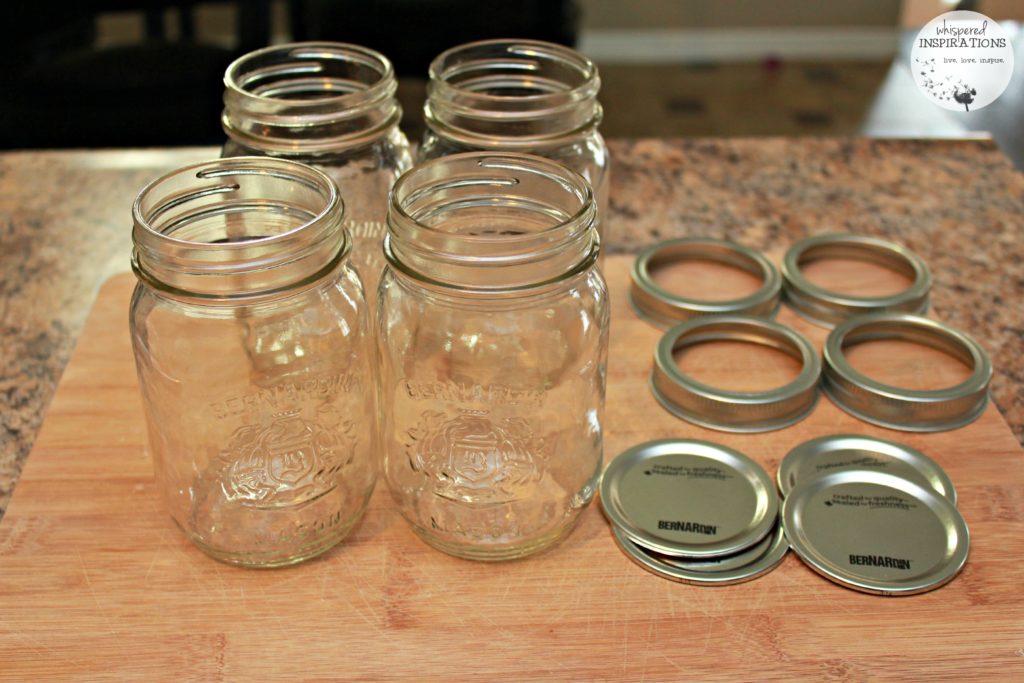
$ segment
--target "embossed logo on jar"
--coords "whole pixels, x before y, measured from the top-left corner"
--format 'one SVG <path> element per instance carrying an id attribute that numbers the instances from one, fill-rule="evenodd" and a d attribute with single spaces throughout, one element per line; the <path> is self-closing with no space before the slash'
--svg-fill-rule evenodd
<path id="1" fill-rule="evenodd" d="M 413 466 L 433 476 L 439 483 L 436 493 L 443 496 L 494 501 L 515 499 L 517 487 L 540 479 L 542 466 L 548 455 L 548 447 L 545 438 L 535 436 L 529 424 L 521 418 L 490 419 L 486 410 L 465 410 L 452 419 L 442 412 L 430 411 L 423 414 L 418 425 L 408 431 L 407 453 Z"/>
<path id="2" fill-rule="evenodd" d="M 341 393 L 351 393 L 360 391 L 359 377 L 348 372 L 307 378 L 300 382 L 285 382 L 253 392 L 230 396 L 209 404 L 210 409 L 215 417 L 221 420 L 247 414 L 255 415 L 267 411 L 280 411 L 302 402 L 333 397 Z"/>
<path id="3" fill-rule="evenodd" d="M 291 506 L 310 500 L 335 488 L 335 475 L 350 460 L 354 441 L 351 422 L 339 420 L 334 428 L 302 418 L 299 409 L 275 414 L 270 425 L 249 425 L 238 428 L 219 457 L 221 464 L 221 484 L 227 497 L 245 504 L 263 507 Z"/>
<path id="4" fill-rule="evenodd" d="M 545 396 L 544 391 L 515 389 L 499 384 L 473 385 L 450 381 L 443 382 L 417 381 L 407 379 L 402 381 L 402 387 L 407 396 L 414 400 L 437 400 L 461 402 L 479 402 L 491 404 L 520 405 L 542 406 Z"/>

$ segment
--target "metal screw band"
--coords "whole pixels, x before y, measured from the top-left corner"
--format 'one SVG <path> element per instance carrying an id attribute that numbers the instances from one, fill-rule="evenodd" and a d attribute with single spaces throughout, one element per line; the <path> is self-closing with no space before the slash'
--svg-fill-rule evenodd
<path id="1" fill-rule="evenodd" d="M 781 278 L 775 266 L 755 250 L 727 241 L 708 238 L 684 238 L 655 244 L 641 252 L 636 258 L 632 270 L 631 302 L 638 313 L 656 323 L 664 326 L 706 315 L 745 315 L 772 318 L 778 309 L 781 297 Z M 676 295 L 658 286 L 651 276 L 651 268 L 664 263 L 692 260 L 716 262 L 736 267 L 761 279 L 764 283 L 755 293 L 744 297 L 721 301 L 696 300 Z"/>
<path id="2" fill-rule="evenodd" d="M 824 350 L 823 389 L 832 400 L 845 411 L 865 421 L 898 430 L 923 432 L 940 431 L 958 428 L 975 420 L 985 409 L 988 399 L 988 388 L 992 373 L 991 362 L 982 348 L 969 336 L 951 327 L 925 317 L 897 313 L 866 315 L 851 319 L 835 328 L 827 339 Z M 884 339 L 905 340 L 934 348 L 959 359 L 971 368 L 971 375 L 958 385 L 940 390 L 911 390 L 888 385 L 874 380 L 854 369 L 844 355 L 845 348 L 863 342 Z"/>
<path id="3" fill-rule="evenodd" d="M 798 422 L 810 413 L 817 399 L 817 385 L 822 365 L 816 350 L 808 340 L 796 332 L 773 321 L 743 316 L 711 316 L 682 323 L 667 331 L 657 346 L 651 380 L 651 388 L 657 400 L 668 410 L 679 417 L 696 424 L 718 430 L 736 432 L 758 432 L 778 429 Z M 768 346 L 785 352 L 801 362 L 802 368 L 797 378 L 788 384 L 768 391 L 740 392 L 718 389 L 698 382 L 683 372 L 674 361 L 673 352 L 680 348 L 703 342 L 721 340 L 742 341 Z"/>
<path id="4" fill-rule="evenodd" d="M 829 234 L 808 238 L 795 243 L 785 254 L 782 267 L 783 292 L 786 303 L 795 311 L 809 321 L 822 326 L 831 327 L 850 317 L 869 313 L 900 312 L 923 314 L 928 310 L 931 275 L 922 259 L 909 250 L 897 244 L 873 237 L 845 234 Z M 860 297 L 838 293 L 818 286 L 809 281 L 801 271 L 801 267 L 812 261 L 831 258 L 856 260 L 875 263 L 907 276 L 913 282 L 908 288 L 893 295 L 874 297 Z"/>

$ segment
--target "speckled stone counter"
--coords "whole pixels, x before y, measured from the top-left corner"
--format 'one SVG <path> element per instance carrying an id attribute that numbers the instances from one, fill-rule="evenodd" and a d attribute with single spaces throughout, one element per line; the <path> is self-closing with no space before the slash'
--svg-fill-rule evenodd
<path id="1" fill-rule="evenodd" d="M 973 334 L 991 354 L 996 371 L 992 395 L 1019 439 L 1024 439 L 1024 227 L 1024 179 L 989 141 L 898 141 L 814 139 L 698 140 L 612 141 L 613 175 L 606 241 L 611 252 L 631 252 L 655 240 L 687 235 L 709 235 L 727 238 L 778 255 L 794 240 L 817 232 L 844 231 L 883 236 L 909 246 L 929 264 L 934 275 L 933 306 L 942 319 Z M 129 268 L 131 203 L 142 184 L 170 169 L 217 155 L 213 147 L 165 150 L 0 153 L 0 515 L 8 501 L 99 286 L 108 277 Z"/>

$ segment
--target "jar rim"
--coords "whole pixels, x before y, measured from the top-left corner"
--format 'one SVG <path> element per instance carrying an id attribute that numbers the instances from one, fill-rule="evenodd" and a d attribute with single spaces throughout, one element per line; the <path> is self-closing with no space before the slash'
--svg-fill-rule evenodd
<path id="1" fill-rule="evenodd" d="M 472 42 L 444 51 L 431 62 L 424 112 L 426 127 L 441 137 L 477 149 L 512 149 L 530 151 L 559 144 L 596 130 L 604 114 L 597 98 L 600 87 L 598 68 L 588 57 L 569 47 L 538 40 L 497 39 Z"/>
<path id="2" fill-rule="evenodd" d="M 560 163 L 538 156 L 514 152 L 475 151 L 436 158 L 407 171 L 395 184 L 390 195 L 385 242 L 385 258 L 401 272 L 431 286 L 482 294 L 533 289 L 582 273 L 594 263 L 601 244 L 596 229 L 597 204 L 591 186 L 583 176 Z M 460 232 L 465 225 L 474 232 Z"/>
<path id="3" fill-rule="evenodd" d="M 139 192 L 132 204 L 133 224 L 161 242 L 182 247 L 215 250 L 240 251 L 257 246 L 270 246 L 287 241 L 303 231 L 308 231 L 334 213 L 344 210 L 344 203 L 336 183 L 322 171 L 306 164 L 284 159 L 250 156 L 239 156 L 199 162 L 181 167 L 164 174 L 146 184 Z M 325 189 L 327 193 L 325 206 L 310 219 L 288 230 L 274 235 L 254 238 L 238 242 L 213 243 L 181 239 L 156 229 L 151 222 L 169 208 L 216 189 L 197 190 L 155 208 L 156 213 L 144 213 L 142 206 L 145 199 L 161 185 L 177 177 L 196 171 L 196 178 L 213 178 L 224 175 L 254 174 L 252 167 L 254 165 L 275 167 L 279 170 L 267 174 L 278 178 L 294 180 L 312 188 Z M 226 166 L 235 169 L 204 173 L 203 170 Z M 303 179 L 298 173 L 305 173 L 308 179 Z"/>
<path id="4" fill-rule="evenodd" d="M 229 157 L 184 166 L 163 175 L 147 184 L 133 201 L 132 266 L 141 281 L 175 296 L 213 300 L 256 299 L 288 291 L 319 279 L 335 269 L 350 251 L 350 240 L 343 223 L 344 203 L 334 182 L 323 171 L 295 161 L 266 157 Z M 194 231 L 182 238 L 178 230 Z"/>
<path id="5" fill-rule="evenodd" d="M 224 73 L 223 81 L 226 89 L 242 97 L 253 101 L 278 103 L 285 102 L 296 106 L 306 103 L 311 105 L 348 103 L 357 104 L 362 100 L 379 100 L 379 92 L 388 90 L 395 78 L 393 66 L 388 58 L 379 52 L 363 46 L 349 43 L 322 41 L 307 41 L 268 46 L 247 53 L 237 58 L 229 64 Z M 307 100 L 290 100 L 283 98 L 255 93 L 247 89 L 239 82 L 243 67 L 270 55 L 294 56 L 299 59 L 303 58 L 302 51 L 334 52 L 339 55 L 350 55 L 362 58 L 362 64 L 380 66 L 378 79 L 364 88 L 331 96 L 319 97 Z M 367 97 L 368 94 L 378 95 L 377 97 Z"/>
<path id="6" fill-rule="evenodd" d="M 350 43 L 311 41 L 270 46 L 247 53 L 233 61 L 224 72 L 224 107 L 221 117 L 222 127 L 228 137 L 246 146 L 281 154 L 314 154 L 356 148 L 379 139 L 397 126 L 403 112 L 396 97 L 397 83 L 393 66 L 384 55 L 372 49 Z M 349 67 L 368 69 L 374 77 L 363 79 L 361 74 L 336 73 Z M 292 98 L 283 95 L 311 91 L 318 96 Z M 259 91 L 264 81 L 269 89 L 277 83 L 277 95 Z M 338 94 L 330 94 L 335 87 Z"/>
<path id="7" fill-rule="evenodd" d="M 390 208 L 402 218 L 415 224 L 417 228 L 432 234 L 446 235 L 450 233 L 422 222 L 402 205 L 402 193 L 406 186 L 420 180 L 419 176 L 428 172 L 434 167 L 446 164 L 452 164 L 476 158 L 478 167 L 484 168 L 483 163 L 489 159 L 508 160 L 504 166 L 491 165 L 497 168 L 515 168 L 507 163 L 520 164 L 520 169 L 532 164 L 531 171 L 555 181 L 580 198 L 580 207 L 571 217 L 535 232 L 518 235 L 459 235 L 459 239 L 468 242 L 493 243 L 497 239 L 509 244 L 530 241 L 541 234 L 565 229 L 567 225 L 582 222 L 594 209 L 595 198 L 591 186 L 581 174 L 557 162 L 534 155 L 516 152 L 485 151 L 481 152 L 468 152 L 443 156 L 418 165 L 404 173 L 397 179 L 389 195 Z M 576 181 L 576 189 L 569 186 L 569 180 Z"/>
<path id="8" fill-rule="evenodd" d="M 512 100 L 524 102 L 542 102 L 546 99 L 581 93 L 585 96 L 595 95 L 599 86 L 599 75 L 597 65 L 586 56 L 574 49 L 554 43 L 532 39 L 515 39 L 503 38 L 474 41 L 449 48 L 438 55 L 430 64 L 428 74 L 431 83 L 442 90 L 448 90 L 464 95 L 470 95 L 483 101 L 506 102 Z M 539 49 L 544 56 L 557 58 L 566 64 L 573 66 L 581 74 L 582 82 L 563 91 L 513 96 L 492 94 L 464 88 L 449 82 L 448 77 L 451 73 L 452 69 L 444 69 L 445 62 L 456 55 L 486 48 L 503 46 L 510 52 L 519 47 L 525 46 L 535 53 L 529 56 L 536 56 Z"/>

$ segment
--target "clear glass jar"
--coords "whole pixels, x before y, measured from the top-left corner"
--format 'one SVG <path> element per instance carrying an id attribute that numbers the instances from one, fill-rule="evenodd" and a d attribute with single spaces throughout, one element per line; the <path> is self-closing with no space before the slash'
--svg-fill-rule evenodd
<path id="1" fill-rule="evenodd" d="M 242 156 L 185 167 L 156 180 L 141 191 L 133 206 L 133 266 L 138 278 L 130 309 L 131 332 L 157 483 L 173 520 L 198 547 L 219 560 L 250 567 L 292 564 L 321 553 L 342 539 L 363 513 L 376 480 L 376 437 L 375 352 L 361 281 L 348 263 L 351 244 L 343 223 L 343 206 L 335 184 L 320 171 L 296 162 Z"/>
<path id="2" fill-rule="evenodd" d="M 431 63 L 424 112 L 427 129 L 417 157 L 420 162 L 451 154 L 476 150 L 521 152 L 542 156 L 562 163 L 585 177 L 594 189 L 598 206 L 598 230 L 602 235 L 608 204 L 610 158 L 606 144 L 598 129 L 603 110 L 597 99 L 601 83 L 596 65 L 583 55 L 567 47 L 542 41 L 501 39 L 469 43 L 444 51 Z"/>
<path id="3" fill-rule="evenodd" d="M 409 142 L 398 127 L 402 111 L 395 96 L 397 83 L 391 63 L 383 55 L 364 47 L 344 43 L 312 42 L 278 45 L 251 52 L 234 61 L 226 70 L 222 125 L 228 138 L 222 153 L 224 157 L 247 155 L 269 156 L 303 162 L 323 170 L 339 185 L 346 204 L 346 226 L 354 241 L 353 262 L 368 287 L 375 287 L 384 263 L 381 251 L 388 194 L 398 176 L 413 165 Z"/>
<path id="4" fill-rule="evenodd" d="M 467 153 L 430 161 L 401 176 L 392 193 L 385 250 L 388 261 L 378 291 L 378 313 L 385 477 L 404 517 L 427 543 L 456 556 L 486 560 L 512 559 L 541 549 L 566 535 L 594 494 L 603 455 L 602 422 L 605 393 L 609 308 L 606 286 L 595 265 L 599 251 L 592 191 L 584 178 L 556 163 L 535 156 L 509 153 Z"/>

